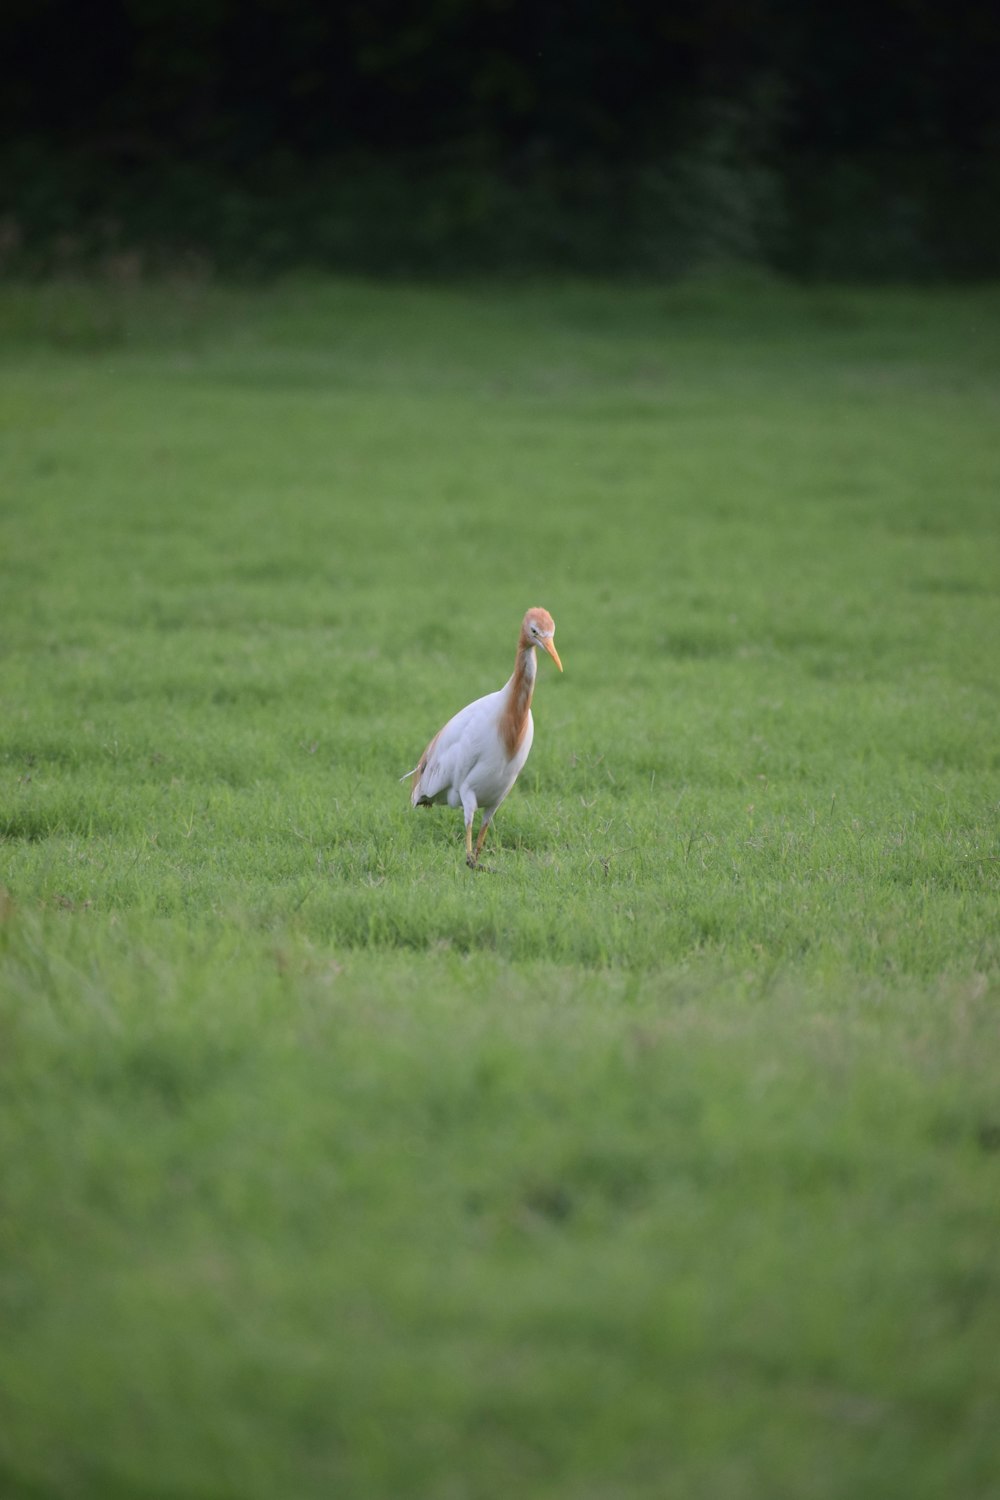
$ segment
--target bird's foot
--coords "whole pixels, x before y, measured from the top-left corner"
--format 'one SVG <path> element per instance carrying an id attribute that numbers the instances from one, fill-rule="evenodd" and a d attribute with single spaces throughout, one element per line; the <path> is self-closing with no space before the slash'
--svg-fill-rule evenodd
<path id="1" fill-rule="evenodd" d="M 471 852 L 467 857 L 466 862 L 467 866 L 472 870 L 477 869 L 477 859 Z"/>

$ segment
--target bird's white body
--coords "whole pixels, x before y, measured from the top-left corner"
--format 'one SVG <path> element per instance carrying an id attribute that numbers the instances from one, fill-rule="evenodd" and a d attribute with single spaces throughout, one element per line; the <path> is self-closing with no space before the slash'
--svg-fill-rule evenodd
<path id="1" fill-rule="evenodd" d="M 530 708 L 537 669 L 535 645 L 542 645 L 562 668 L 552 640 L 555 625 L 544 610 L 532 610 L 526 615 L 520 638 L 514 673 L 502 689 L 475 700 L 453 716 L 430 742 L 415 769 L 411 800 L 414 806 L 441 804 L 464 809 L 468 863 L 475 865 L 490 820 L 511 789 L 527 759 L 533 740 L 534 726 Z M 471 846 L 471 827 L 476 808 L 483 809 L 483 818 L 474 855 Z"/>
<path id="2" fill-rule="evenodd" d="M 451 807 L 482 808 L 493 814 L 510 791 L 530 752 L 534 731 L 533 719 L 529 708 L 521 743 L 511 757 L 501 737 L 501 724 L 514 677 L 504 688 L 474 701 L 449 720 L 428 748 L 427 761 L 414 794 L 419 790 L 419 798 L 414 804 L 446 804 Z"/>

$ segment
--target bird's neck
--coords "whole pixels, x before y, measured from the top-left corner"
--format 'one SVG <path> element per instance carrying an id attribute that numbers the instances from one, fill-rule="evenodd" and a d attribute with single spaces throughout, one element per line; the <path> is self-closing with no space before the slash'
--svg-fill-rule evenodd
<path id="1" fill-rule="evenodd" d="M 514 756 L 526 733 L 535 680 L 537 665 L 534 647 L 522 640 L 519 645 L 513 674 L 507 685 L 500 727 L 502 737 L 509 755 Z"/>

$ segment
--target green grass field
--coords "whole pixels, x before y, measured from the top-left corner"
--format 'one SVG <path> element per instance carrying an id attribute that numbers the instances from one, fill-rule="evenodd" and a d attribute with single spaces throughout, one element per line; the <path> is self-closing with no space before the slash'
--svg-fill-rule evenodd
<path id="1" fill-rule="evenodd" d="M 0 288 L 0 1486 L 4 1500 L 497 1500 L 928 1500 L 1000 1497 L 1000 734 L 1000 292 L 887 293 L 755 283 L 424 289 L 301 280 L 270 289 L 51 285 Z M 466 870 L 460 813 L 411 810 L 399 778 L 447 716 L 509 675 L 520 616 L 534 603 L 552 610 L 565 674 L 540 661 L 532 759 L 496 820 L 481 873 Z"/>

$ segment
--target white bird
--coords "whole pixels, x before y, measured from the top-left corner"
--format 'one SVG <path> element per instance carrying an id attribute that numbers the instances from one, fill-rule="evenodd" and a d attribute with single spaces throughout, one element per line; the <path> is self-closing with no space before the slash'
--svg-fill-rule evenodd
<path id="1" fill-rule="evenodd" d="M 467 860 L 470 869 L 476 867 L 489 824 L 512 787 L 529 754 L 534 733 L 531 705 L 537 668 L 535 648 L 540 645 L 563 671 L 553 640 L 555 623 L 545 608 L 528 609 L 521 626 L 514 672 L 504 687 L 469 704 L 448 721 L 429 743 L 415 768 L 400 779 L 416 776 L 410 796 L 413 807 L 440 804 L 464 808 Z M 472 844 L 472 823 L 477 808 L 484 810 L 474 852 Z"/>

